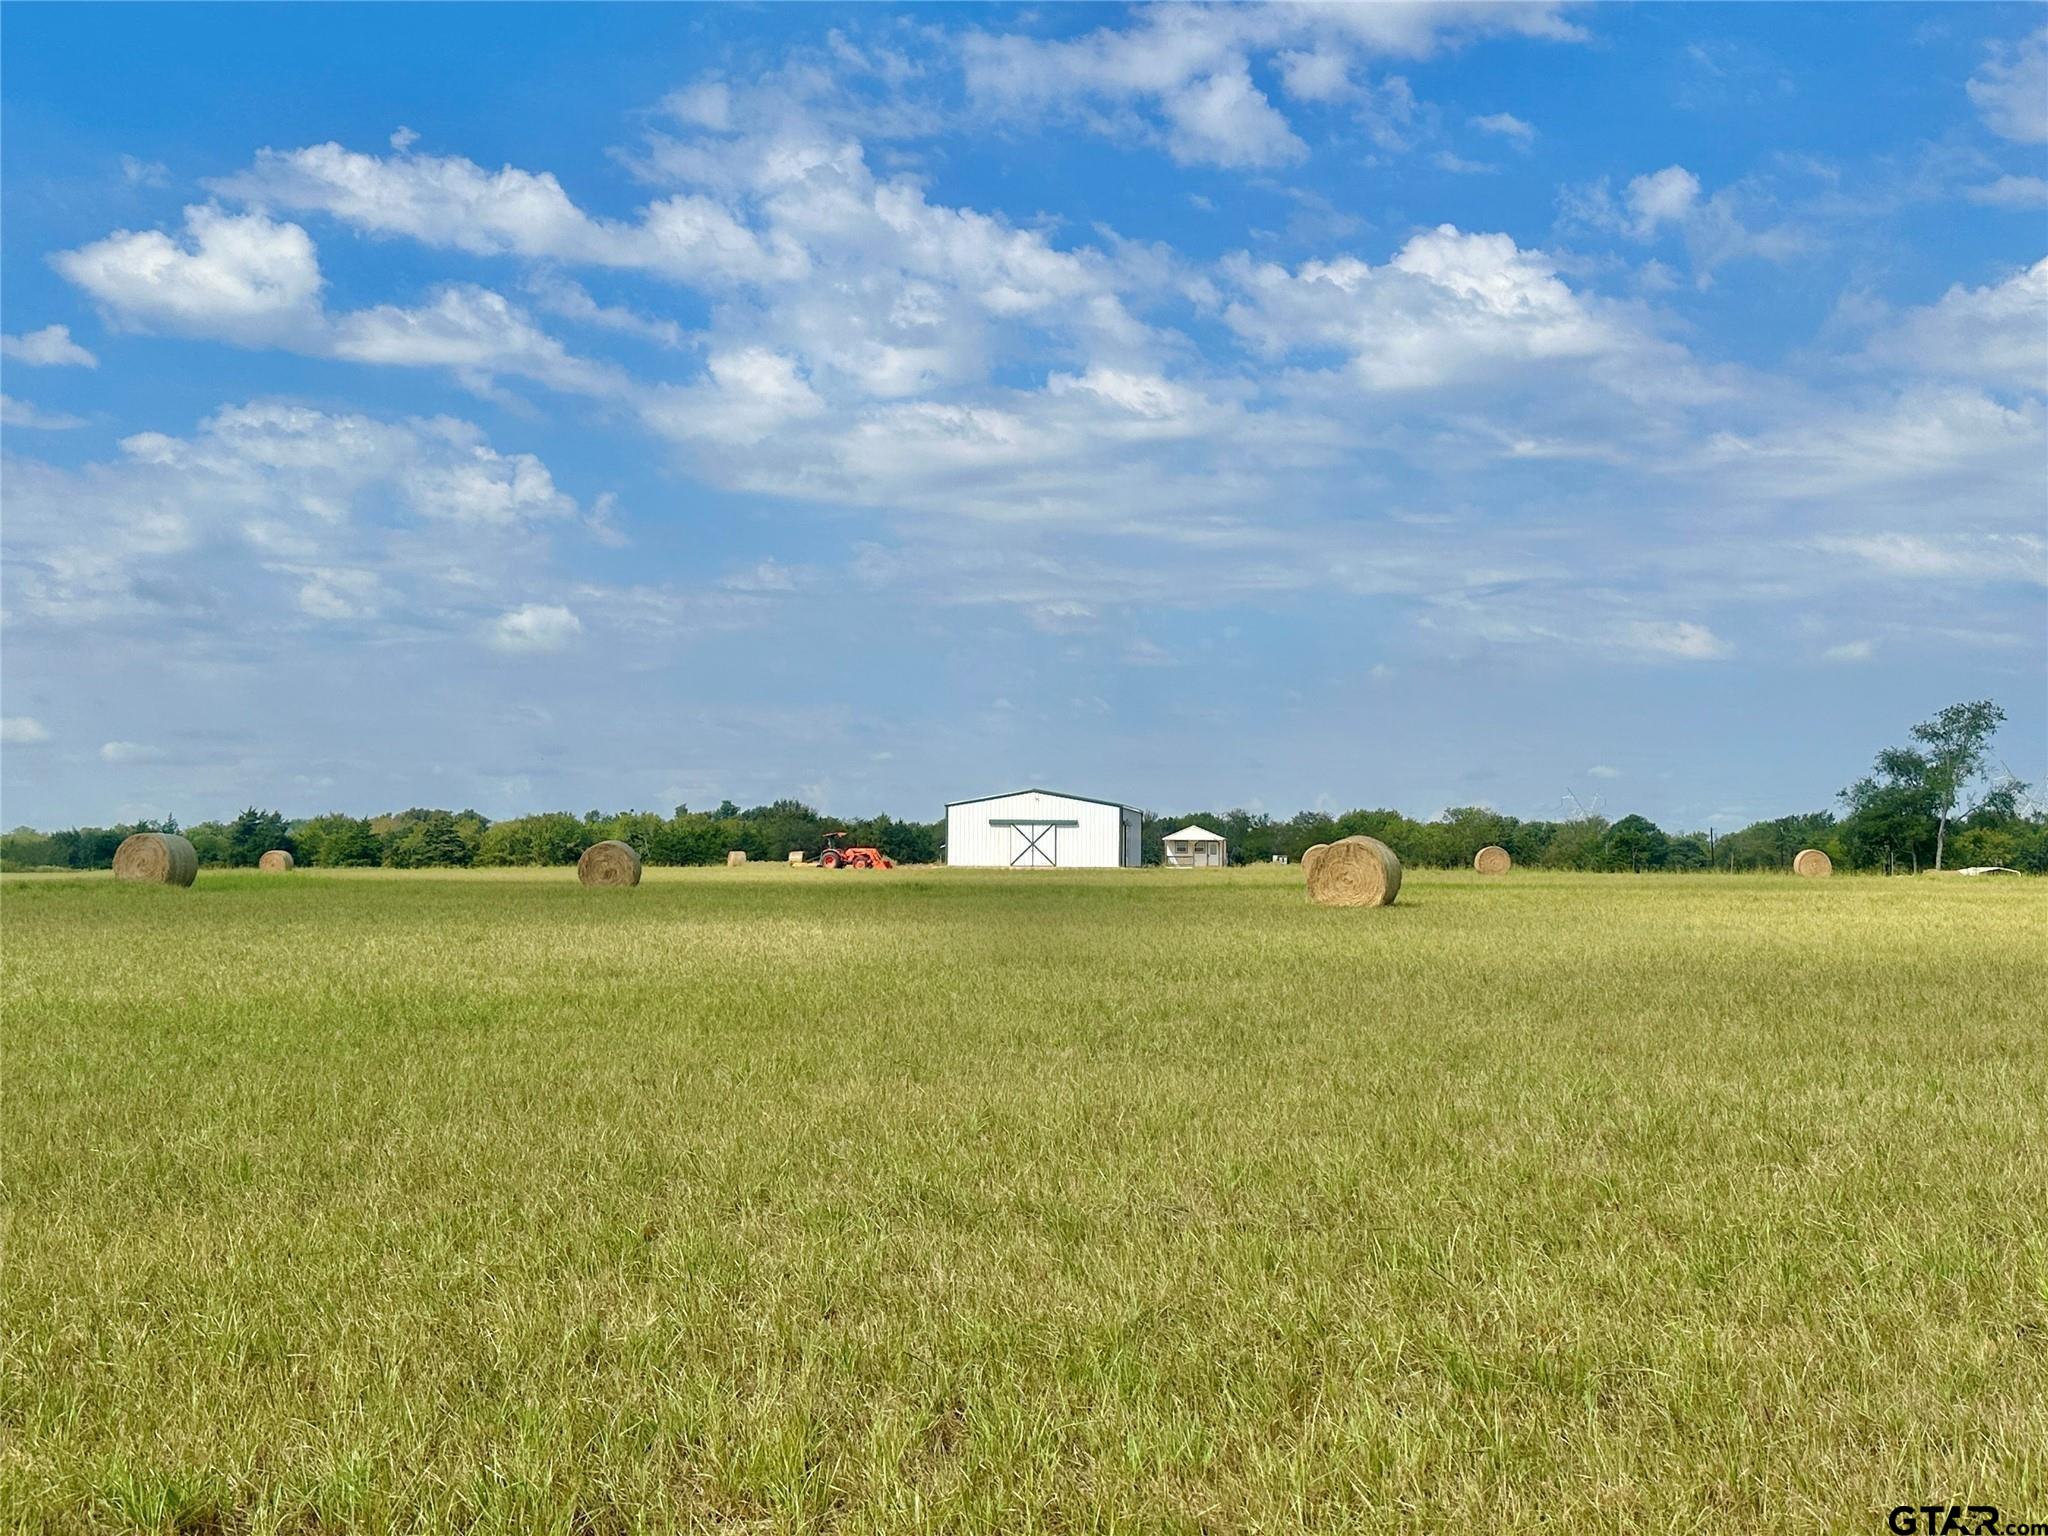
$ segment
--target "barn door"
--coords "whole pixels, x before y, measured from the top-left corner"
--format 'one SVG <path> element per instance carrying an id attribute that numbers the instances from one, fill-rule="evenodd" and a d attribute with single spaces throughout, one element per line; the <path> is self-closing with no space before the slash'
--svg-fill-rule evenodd
<path id="1" fill-rule="evenodd" d="M 1018 822 L 1011 825 L 1010 867 L 1057 867 L 1057 826 L 1052 823 L 1036 823 Z"/>

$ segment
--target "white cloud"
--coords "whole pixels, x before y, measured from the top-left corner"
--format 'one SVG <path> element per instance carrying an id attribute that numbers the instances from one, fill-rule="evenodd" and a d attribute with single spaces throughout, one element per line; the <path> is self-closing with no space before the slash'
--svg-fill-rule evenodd
<path id="1" fill-rule="evenodd" d="M 1621 776 L 1621 770 L 1606 764 L 1595 764 L 1586 770 L 1591 777 L 1610 780 Z"/>
<path id="2" fill-rule="evenodd" d="M 169 168 L 161 162 L 144 160 L 132 155 L 124 154 L 119 158 L 124 180 L 131 186 L 159 187 L 168 185 L 171 179 Z"/>
<path id="3" fill-rule="evenodd" d="M 1964 197 L 1971 202 L 1985 205 L 2032 210 L 2048 208 L 2048 180 L 2038 176 L 2019 176 L 2007 174 L 1989 183 L 1965 188 Z"/>
<path id="4" fill-rule="evenodd" d="M 49 733 L 42 723 L 33 717 L 25 716 L 9 716 L 0 719 L 0 744 L 13 745 L 30 745 L 44 742 L 49 739 Z"/>
<path id="5" fill-rule="evenodd" d="M 1286 94 L 1296 100 L 1328 103 L 1342 100 L 1355 89 L 1350 74 L 1351 60 L 1347 52 L 1339 48 L 1315 47 L 1304 50 L 1286 50 L 1276 54 L 1275 61 L 1281 70 Z"/>
<path id="6" fill-rule="evenodd" d="M 508 168 L 492 173 L 460 158 L 358 155 L 334 145 L 263 153 L 249 171 L 216 185 L 221 193 L 329 213 L 371 233 L 408 236 L 441 247 L 643 272 L 710 290 L 725 300 L 704 343 L 713 354 L 773 353 L 789 357 L 814 383 L 830 374 L 836 393 L 895 399 L 986 373 L 997 339 L 1040 329 L 1130 351 L 1153 345 L 1118 297 L 1123 268 L 1095 250 L 1060 251 L 1044 236 L 968 208 L 933 204 L 910 178 L 877 179 L 859 143 L 811 119 L 801 102 L 766 88 L 739 93 L 720 86 L 713 118 L 722 127 L 687 139 L 653 135 L 643 175 L 686 184 L 628 221 L 594 220 L 573 204 L 553 176 Z M 509 323 L 483 328 L 489 342 L 472 365 L 464 355 L 484 290 L 450 290 L 424 310 L 374 310 L 335 321 L 330 342 L 352 355 L 523 372 L 555 387 L 624 397 L 629 391 L 617 375 L 578 362 Z M 598 304 L 580 287 L 547 273 L 533 281 L 541 303 L 574 319 L 674 345 L 696 342 L 671 320 Z M 702 124 L 705 114 L 688 94 L 669 103 L 686 125 Z M 466 315 L 450 315 L 450 292 L 467 292 Z M 1133 249 L 1129 260 L 1157 269 L 1159 258 Z"/>
<path id="7" fill-rule="evenodd" d="M 1073 39 L 1041 40 L 1018 34 L 969 33 L 962 45 L 969 96 L 979 111 L 1026 122 L 1047 114 L 1071 116 L 1097 131 L 1119 139 L 1159 144 L 1179 163 L 1257 168 L 1290 164 L 1307 154 L 1307 146 L 1251 77 L 1252 61 L 1271 61 L 1291 100 L 1326 104 L 1356 98 L 1370 130 L 1386 105 L 1356 81 L 1356 72 L 1371 58 L 1426 58 L 1480 36 L 1513 34 L 1567 41 L 1581 36 L 1554 5 L 1441 4 L 1425 2 L 1399 5 L 1218 7 L 1168 6 L 1143 8 L 1128 28 L 1104 27 Z"/>
<path id="8" fill-rule="evenodd" d="M 1222 68 L 1191 81 L 1163 97 L 1160 107 L 1170 126 L 1169 143 L 1178 161 L 1223 166 L 1275 166 L 1304 158 L 1308 149 L 1253 83 L 1245 66 Z"/>
<path id="9" fill-rule="evenodd" d="M 1891 576 L 1918 579 L 1957 580 L 1971 583 L 2009 581 L 2048 585 L 2048 541 L 2036 535 L 1967 534 L 1936 538 L 1897 531 L 1848 536 L 1828 536 L 1813 540 L 1815 549 L 1863 561 Z"/>
<path id="10" fill-rule="evenodd" d="M 1823 659 L 1830 662 L 1855 663 L 1870 660 L 1875 652 L 1874 642 L 1868 639 L 1858 639 L 1829 646 L 1822 651 Z"/>
<path id="11" fill-rule="evenodd" d="M 1271 356 L 1320 351 L 1346 354 L 1357 380 L 1374 390 L 1423 389 L 1500 374 L 1517 366 L 1656 355 L 1672 365 L 1673 380 L 1685 372 L 1681 353 L 1649 337 L 1610 308 L 1576 294 L 1542 252 L 1522 249 L 1505 234 L 1468 234 L 1447 225 L 1414 236 L 1388 264 L 1376 268 L 1352 256 L 1304 263 L 1293 272 L 1240 255 L 1226 260 L 1223 270 L 1239 294 L 1225 309 L 1224 320 L 1252 346 Z"/>
<path id="12" fill-rule="evenodd" d="M 374 617 L 378 612 L 381 584 L 375 572 L 357 569 L 317 567 L 303 568 L 280 567 L 302 579 L 297 598 L 300 609 L 310 617 L 323 620 L 354 620 Z"/>
<path id="13" fill-rule="evenodd" d="M 83 418 L 66 413 L 45 411 L 31 403 L 0 393 L 0 425 L 30 430 L 70 430 L 86 425 Z"/>
<path id="14" fill-rule="evenodd" d="M 94 354 L 72 340 L 68 327 L 61 324 L 52 324 L 40 330 L 17 336 L 13 335 L 0 336 L 0 355 L 31 366 L 75 366 L 96 369 L 98 361 Z"/>
<path id="15" fill-rule="evenodd" d="M 1965 87 L 1987 127 L 2004 138 L 2028 144 L 2048 142 L 2048 27 L 2043 27 L 2014 44 L 1993 44 L 1988 57 Z"/>
<path id="16" fill-rule="evenodd" d="M 537 328 L 520 308 L 493 291 L 471 285 L 451 285 L 438 291 L 427 305 L 413 308 L 381 305 L 337 318 L 325 346 L 335 357 L 373 365 L 448 368 L 463 376 L 484 381 L 496 374 L 517 374 L 565 391 L 597 395 L 625 392 L 625 382 L 615 370 L 571 356 L 560 343 Z"/>
<path id="17" fill-rule="evenodd" d="M 1506 112 L 1501 112 L 1470 118 L 1472 126 L 1484 132 L 1497 135 L 1525 145 L 1533 141 L 1537 131 L 1530 124 Z"/>
<path id="18" fill-rule="evenodd" d="M 534 277 L 527 286 L 530 294 L 541 307 L 564 318 L 657 343 L 668 348 L 685 348 L 692 339 L 680 324 L 672 320 L 648 316 L 623 306 L 600 305 L 585 288 L 573 281 L 552 274 Z"/>
<path id="19" fill-rule="evenodd" d="M 1772 200 L 1763 182 L 1741 181 L 1707 196 L 1697 175 L 1677 164 L 1632 178 L 1617 199 L 1606 178 L 1587 187 L 1567 188 L 1560 200 L 1568 221 L 1648 244 L 1670 233 L 1682 238 L 1702 279 L 1722 264 L 1749 259 L 1783 263 L 1810 253 L 1816 243 L 1810 232 L 1788 221 L 1772 222 Z"/>
<path id="20" fill-rule="evenodd" d="M 1696 176 L 1681 166 L 1673 165 L 1655 173 L 1635 177 L 1627 185 L 1625 200 L 1633 219 L 1632 232 L 1640 239 L 1652 238 L 1660 226 L 1667 223 L 1682 223 L 1691 217 L 1698 203 L 1701 185 Z"/>
<path id="21" fill-rule="evenodd" d="M 512 254 L 577 264 L 650 270 L 685 281 L 744 282 L 777 270 L 785 277 L 801 276 L 802 257 L 785 244 L 764 243 L 726 208 L 710 198 L 683 194 L 652 203 L 633 223 L 593 218 L 577 207 L 553 175 L 506 166 L 493 173 L 464 158 L 401 154 L 379 158 L 329 143 L 289 151 L 263 150 L 248 170 L 211 184 L 216 192 L 266 206 L 323 212 L 359 229 L 481 255 Z"/>
<path id="22" fill-rule="evenodd" d="M 160 760 L 164 755 L 162 749 L 154 746 L 126 741 L 115 740 L 106 742 L 99 748 L 98 755 L 102 761 L 111 764 L 133 763 Z"/>
<path id="23" fill-rule="evenodd" d="M 249 344 L 284 342 L 317 323 L 321 278 L 312 241 L 299 225 L 274 222 L 261 212 L 235 216 L 211 205 L 186 208 L 184 244 L 158 231 L 118 231 L 104 239 L 52 257 L 56 270 L 96 298 L 117 321 L 141 329 L 221 337 Z"/>
<path id="24" fill-rule="evenodd" d="M 1619 637 L 1629 647 L 1648 654 L 1688 660 L 1714 660 L 1730 655 L 1730 647 L 1706 626 L 1688 621 L 1633 621 L 1620 628 Z"/>
<path id="25" fill-rule="evenodd" d="M 308 619 L 346 619 L 393 611 L 439 624 L 449 572 L 458 567 L 481 573 L 477 602 L 488 601 L 494 585 L 527 579 L 542 531 L 579 514 L 537 457 L 494 449 L 475 426 L 446 417 L 391 422 L 270 400 L 220 409 L 188 437 L 145 431 L 123 440 L 119 458 L 69 471 L 23 458 L 9 462 L 4 568 L 10 621 L 45 625 L 161 623 L 176 616 L 201 631 L 231 611 L 244 634 Z"/>
<path id="26" fill-rule="evenodd" d="M 1907 311 L 1898 322 L 1873 340 L 1869 354 L 1878 360 L 1905 365 L 1918 371 L 1966 379 L 1997 388 L 2048 392 L 2048 257 L 2000 282 L 1975 288 L 1956 285 L 1933 305 Z"/>
<path id="27" fill-rule="evenodd" d="M 296 224 L 278 224 L 261 212 L 235 216 L 209 206 L 186 209 L 189 251 L 160 233 L 118 232 L 102 241 L 51 258 L 58 271 L 96 297 L 116 321 L 135 327 L 289 350 L 373 365 L 448 368 L 473 387 L 486 388 L 497 374 L 522 376 L 559 390 L 603 396 L 622 395 L 627 385 L 617 370 L 574 357 L 504 296 L 472 284 L 447 284 L 419 308 L 385 304 L 330 317 L 321 303 L 322 280 L 312 239 Z"/>
<path id="28" fill-rule="evenodd" d="M 1977 392 L 1957 388 L 1913 387 L 1885 401 L 1862 406 L 1824 406 L 1755 435 L 1717 432 L 1695 451 L 1684 468 L 1728 501 L 1799 502 L 1834 516 L 1880 509 L 1923 521 L 2037 524 L 2040 506 L 2040 465 L 2048 440 L 2048 410 L 2039 399 L 2003 404 Z"/>
<path id="29" fill-rule="evenodd" d="M 551 652 L 563 650 L 583 631 L 581 622 L 571 610 L 560 605 L 528 604 L 500 616 L 490 628 L 489 641 L 496 649 L 517 653 Z"/>
<path id="30" fill-rule="evenodd" d="M 674 438 L 734 446 L 751 446 L 788 425 L 818 417 L 826 406 L 793 359 L 762 347 L 714 353 L 707 362 L 707 379 L 692 386 L 670 386 L 651 392 L 642 410 L 654 429 Z"/>

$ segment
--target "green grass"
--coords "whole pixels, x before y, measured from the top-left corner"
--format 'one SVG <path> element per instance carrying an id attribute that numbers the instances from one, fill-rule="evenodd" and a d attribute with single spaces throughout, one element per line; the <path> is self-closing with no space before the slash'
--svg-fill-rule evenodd
<path id="1" fill-rule="evenodd" d="M 583 892 L 570 874 L 222 876 L 180 893 L 84 877 L 3 883 L 6 1248 L 0 1365 L 0 1522 L 34 1531 L 1180 1531 L 1881 1529 L 1886 1508 L 1949 1498 L 2048 1520 L 2048 885 L 2015 881 L 1410 874 L 1395 909 L 1335 912 L 1305 905 L 1295 871 L 869 875 L 758 869 L 651 873 L 638 891 Z"/>

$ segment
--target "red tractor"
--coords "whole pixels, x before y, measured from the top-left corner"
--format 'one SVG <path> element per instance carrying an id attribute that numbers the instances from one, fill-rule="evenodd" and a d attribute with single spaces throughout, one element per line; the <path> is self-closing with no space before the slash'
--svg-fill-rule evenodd
<path id="1" fill-rule="evenodd" d="M 825 846 L 818 859 L 819 867 L 826 869 L 849 868 L 872 869 L 891 869 L 895 863 L 875 847 L 839 847 L 837 840 L 848 835 L 844 829 L 826 834 Z"/>

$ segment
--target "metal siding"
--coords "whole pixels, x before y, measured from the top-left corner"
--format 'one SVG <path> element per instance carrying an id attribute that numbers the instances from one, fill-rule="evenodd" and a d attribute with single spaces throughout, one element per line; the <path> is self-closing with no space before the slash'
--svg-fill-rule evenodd
<path id="1" fill-rule="evenodd" d="M 1130 814 L 1116 806 L 1085 799 L 1034 791 L 948 805 L 946 863 L 960 867 L 1011 867 L 1013 831 L 1008 827 L 990 827 L 990 821 L 1073 821 L 1078 825 L 1056 829 L 1057 866 L 1068 868 L 1119 867 L 1126 840 L 1121 833 Z"/>

